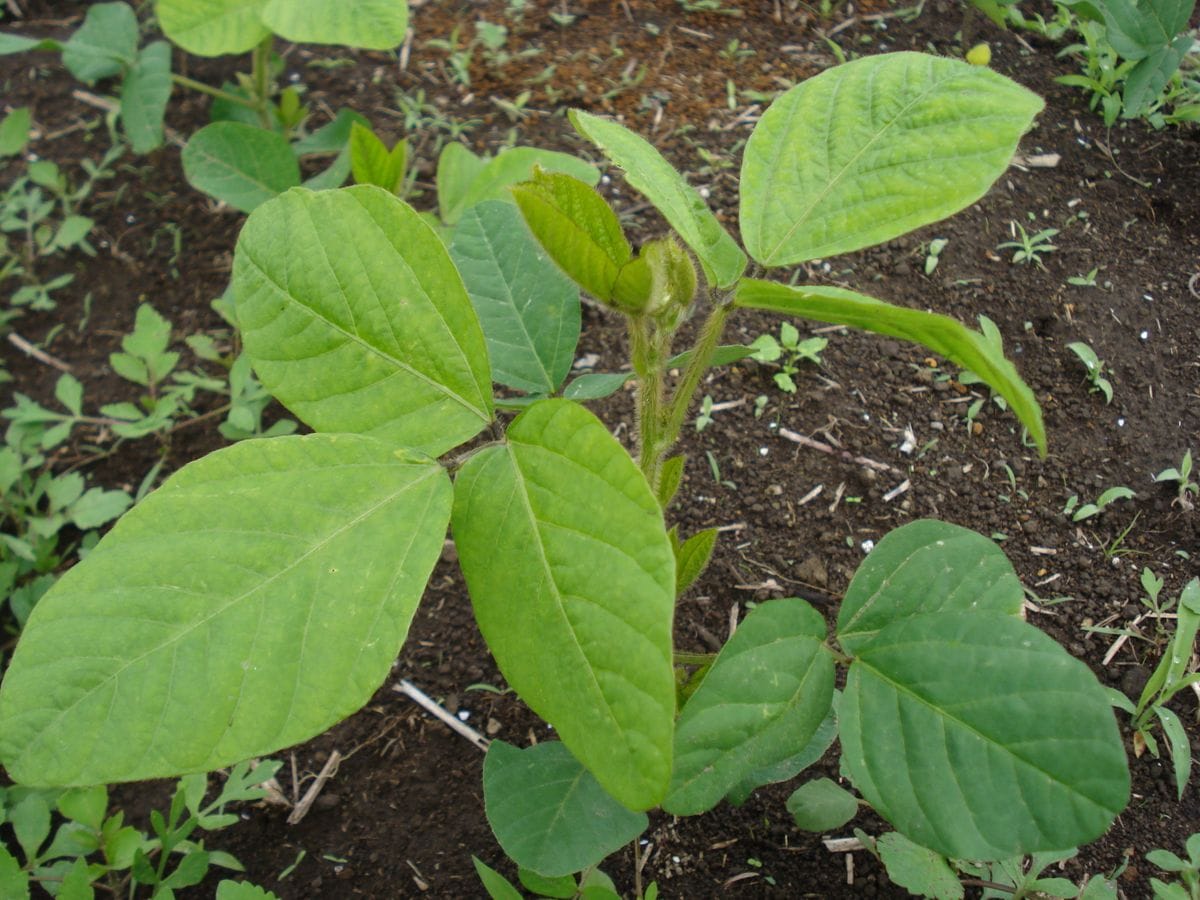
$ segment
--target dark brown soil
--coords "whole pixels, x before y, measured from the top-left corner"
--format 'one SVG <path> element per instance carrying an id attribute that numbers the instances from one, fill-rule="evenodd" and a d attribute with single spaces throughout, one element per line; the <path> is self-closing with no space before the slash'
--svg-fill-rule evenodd
<path id="1" fill-rule="evenodd" d="M 1143 566 L 1165 578 L 1164 597 L 1176 597 L 1200 561 L 1200 520 L 1151 477 L 1200 445 L 1200 129 L 1155 131 L 1137 121 L 1107 131 L 1079 94 L 1052 81 L 1072 68 L 1041 41 L 976 26 L 993 45 L 993 66 L 1046 97 L 1047 109 L 1021 146 L 1023 156 L 1058 155 L 1055 167 L 1014 166 L 983 201 L 953 219 L 875 249 L 809 266 L 805 276 L 970 321 L 988 315 L 1044 407 L 1051 446 L 1045 461 L 1023 443 L 1015 418 L 987 402 L 970 423 L 966 411 L 986 395 L 916 347 L 833 329 L 820 367 L 804 367 L 798 394 L 779 392 L 765 367 L 746 362 L 715 373 L 701 390 L 724 407 L 707 427 L 684 436 L 689 468 L 675 510 L 684 530 L 725 528 L 712 567 L 678 607 L 676 645 L 709 651 L 749 601 L 802 593 L 833 611 L 868 542 L 914 517 L 937 516 L 997 537 L 1036 597 L 1028 617 L 1092 667 L 1105 683 L 1136 694 L 1163 645 L 1139 600 Z M 759 110 L 738 92 L 731 110 L 727 90 L 775 92 L 834 63 L 826 36 L 850 55 L 906 48 L 958 54 L 961 6 L 933 0 L 913 22 L 879 3 L 839 5 L 826 19 L 796 0 L 728 2 L 741 16 L 689 13 L 673 0 L 533 0 L 518 19 L 501 0 L 427 2 L 413 10 L 414 38 L 406 69 L 388 55 L 288 47 L 287 68 L 309 86 L 308 102 L 321 112 L 351 104 L 392 140 L 404 134 L 396 92 L 424 100 L 442 119 L 477 121 L 466 136 L 476 150 L 495 150 L 515 126 L 521 143 L 592 155 L 560 115 L 570 105 L 618 115 L 657 144 L 735 227 L 739 153 Z M 246 808 L 242 822 L 209 841 L 241 858 L 251 879 L 285 898 L 482 897 L 470 855 L 511 873 L 482 816 L 480 753 L 387 684 L 363 711 L 311 743 L 282 753 L 284 792 L 300 791 L 336 748 L 345 758 L 306 819 L 290 827 L 279 808 Z M 96 199 L 98 257 L 55 262 L 78 275 L 53 314 L 27 314 L 12 328 L 35 343 L 66 322 L 44 349 L 68 363 L 85 385 L 88 409 L 136 395 L 107 365 L 139 302 L 149 301 L 175 324 L 177 337 L 223 328 L 209 304 L 224 289 L 240 217 L 215 206 L 185 185 L 174 144 L 144 159 L 126 159 Z M 786 784 L 692 820 L 652 817 L 644 874 L 668 897 L 902 896 L 867 853 L 835 854 L 789 824 Z M 504 684 L 474 625 L 462 580 L 448 561 L 437 569 L 391 681 L 407 678 L 487 734 L 525 745 L 548 732 L 513 696 L 479 688 Z M 1195 783 L 1178 802 L 1168 764 L 1131 753 L 1134 799 L 1110 832 L 1064 867 L 1075 880 L 1128 865 L 1119 881 L 1128 897 L 1149 897 L 1147 851 L 1159 846 L 1178 850 L 1200 823 Z M 6 106 L 32 105 L 41 138 L 30 149 L 65 165 L 100 156 L 108 143 L 96 109 L 70 95 L 75 86 L 50 56 L 0 59 Z M 135 486 L 161 455 L 166 473 L 223 443 L 210 422 L 180 429 L 167 441 L 130 441 L 89 468 L 97 484 Z M 469 87 L 452 83 L 445 53 L 423 45 L 458 28 L 467 42 L 480 18 L 510 27 L 509 49 L 541 51 L 498 67 L 475 52 Z M 626 357 L 621 324 L 589 307 L 578 354 L 611 371 Z M 997 244 L 1010 239 L 1009 222 L 1062 229 L 1043 266 L 1014 265 Z M 57 373 L 2 343 L 13 390 L 49 399 Z M 641 240 L 664 228 L 613 171 L 606 190 Z M 1089 391 L 1083 367 L 1065 345 L 1085 341 L 1111 368 L 1113 403 Z M 1062 511 L 1071 494 L 1086 503 L 1117 484 L 1138 494 L 1079 524 Z M 25 4 L 23 31 L 47 34 L 83 4 Z M 183 137 L 205 122 L 206 102 L 192 95 L 175 99 L 169 123 Z M 121 787 L 115 795 L 134 817 L 165 801 L 165 785 Z M 593 407 L 623 436 L 632 426 L 632 399 L 620 395 Z M 770 316 L 743 315 L 734 321 L 726 338 L 747 342 L 779 326 Z M 425 183 L 444 129 L 428 123 L 415 141 Z M 1146 635 L 1107 657 L 1115 637 L 1086 632 L 1088 626 L 1135 627 Z M 633 854 L 627 850 L 605 864 L 623 890 L 633 889 Z M 1187 691 L 1172 704 L 1197 741 L 1197 696 Z M 237 62 L 193 63 L 192 75 L 216 81 Z M 836 448 L 830 456 L 780 437 L 788 429 Z M 927 243 L 949 239 L 932 276 L 923 274 Z M 524 113 L 512 120 L 496 100 L 512 101 L 531 90 Z M 1076 287 L 1065 280 L 1095 268 L 1097 287 Z M 887 826 L 866 815 L 852 824 L 876 835 Z M 183 232 L 178 254 L 164 237 L 168 224 Z M 892 468 L 878 471 L 854 461 L 859 456 Z M 549 15 L 566 11 L 576 18 L 560 26 Z M 837 778 L 832 755 L 817 768 Z M 104 434 L 80 442 L 112 446 Z M 191 895 L 210 897 L 212 880 Z M 916 449 L 901 450 L 907 429 Z"/>

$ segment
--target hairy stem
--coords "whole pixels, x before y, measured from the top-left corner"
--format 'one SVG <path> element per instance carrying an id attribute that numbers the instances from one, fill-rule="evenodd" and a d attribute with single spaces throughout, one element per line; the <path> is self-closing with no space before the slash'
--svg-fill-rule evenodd
<path id="1" fill-rule="evenodd" d="M 722 296 L 717 299 L 692 350 L 692 355 L 672 398 L 669 414 L 665 424 L 663 438 L 665 446 L 670 446 L 677 440 L 694 394 L 710 364 L 714 352 L 722 336 L 726 320 L 732 307 L 727 297 Z"/>
<path id="2" fill-rule="evenodd" d="M 270 84 L 270 56 L 273 44 L 273 36 L 269 35 L 254 48 L 252 58 L 252 78 L 255 107 L 258 113 L 260 122 L 264 128 L 270 128 L 272 124 L 270 114 L 269 100 Z"/>
<path id="3" fill-rule="evenodd" d="M 660 479 L 663 444 L 664 359 L 661 350 L 662 340 L 652 320 L 645 316 L 633 316 L 629 321 L 633 367 L 638 377 L 638 389 L 636 399 L 636 414 L 639 436 L 639 464 L 653 492 L 657 494 Z"/>

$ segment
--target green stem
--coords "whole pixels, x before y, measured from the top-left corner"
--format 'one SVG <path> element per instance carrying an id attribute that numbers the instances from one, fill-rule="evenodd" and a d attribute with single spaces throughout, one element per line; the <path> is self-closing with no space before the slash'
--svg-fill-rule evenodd
<path id="1" fill-rule="evenodd" d="M 221 89 L 212 87 L 204 83 L 179 74 L 172 74 L 171 78 L 173 82 L 186 88 L 253 109 L 257 110 L 258 106 L 253 100 Z"/>
<path id="2" fill-rule="evenodd" d="M 673 656 L 674 665 L 690 665 L 701 666 L 711 664 L 716 657 L 716 653 L 691 653 L 678 651 L 674 651 Z"/>
<path id="3" fill-rule="evenodd" d="M 645 316 L 633 316 L 629 321 L 633 366 L 638 378 L 638 391 L 636 401 L 636 414 L 639 432 L 639 464 L 652 491 L 657 495 L 660 480 L 663 445 L 662 437 L 664 388 L 664 360 L 661 351 L 661 340 L 652 320 Z"/>
<path id="4" fill-rule="evenodd" d="M 269 35 L 254 48 L 252 56 L 252 78 L 255 107 L 258 113 L 260 122 L 264 128 L 270 129 L 272 125 L 269 106 L 270 86 L 270 56 L 273 45 L 273 36 Z"/>
<path id="5" fill-rule="evenodd" d="M 727 297 L 722 296 L 717 299 L 693 348 L 691 358 L 674 393 L 662 437 L 665 446 L 670 446 L 677 440 L 693 397 L 704 374 L 708 369 L 714 352 L 722 336 L 726 320 L 733 306 Z"/>

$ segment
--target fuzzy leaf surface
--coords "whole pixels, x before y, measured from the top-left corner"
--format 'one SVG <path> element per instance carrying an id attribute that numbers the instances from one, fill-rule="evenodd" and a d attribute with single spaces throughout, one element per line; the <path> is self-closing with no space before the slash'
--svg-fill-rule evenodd
<path id="1" fill-rule="evenodd" d="M 228 447 L 184 467 L 125 516 L 84 560 L 68 572 L 35 606 L 0 692 L 0 757 L 13 779 L 29 784 L 90 785 L 208 771 L 305 740 L 357 710 L 387 676 L 441 548 L 451 505 L 451 487 L 444 471 L 430 459 L 405 456 L 372 439 L 348 435 L 314 435 L 250 441 Z"/>
<path id="2" fill-rule="evenodd" d="M 905 52 L 877 55 L 836 66 L 794 87 L 777 99 L 760 118 L 747 144 L 741 172 L 740 218 L 743 241 L 752 258 L 766 266 L 782 266 L 835 255 L 877 244 L 955 213 L 977 200 L 1006 169 L 1019 140 L 1043 105 L 1039 97 L 987 68 L 921 53 Z"/>
<path id="3" fill-rule="evenodd" d="M 125 67 L 133 65 L 137 55 L 138 25 L 135 13 L 129 4 L 123 2 L 93 3 L 88 9 L 84 22 L 62 47 L 63 63 L 75 78 L 88 83 L 120 74 Z"/>
<path id="4" fill-rule="evenodd" d="M 582 406 L 562 399 L 535 402 L 509 426 L 506 443 L 483 448 L 462 467 L 456 480 L 453 531 L 478 624 L 505 677 L 536 713 L 553 725 L 568 748 L 616 799 L 631 809 L 647 809 L 663 799 L 670 777 L 675 706 L 671 640 L 675 563 L 660 509 L 637 465 L 604 425 Z"/>
<path id="5" fill-rule="evenodd" d="M 1000 349 L 982 333 L 967 328 L 949 317 L 894 305 L 850 290 L 818 285 L 789 286 L 755 279 L 743 279 L 737 288 L 736 306 L 768 310 L 834 324 L 841 324 L 922 344 L 960 367 L 973 371 L 1006 400 L 1036 443 L 1042 455 L 1046 454 L 1046 435 L 1040 407 L 1035 396 Z"/>
<path id="6" fill-rule="evenodd" d="M 262 10 L 262 21 L 271 30 L 285 40 L 301 43 L 336 45 L 365 50 L 389 50 L 404 42 L 408 23 L 408 0 L 268 0 Z"/>
<path id="7" fill-rule="evenodd" d="M 444 245 L 413 209 L 377 186 L 357 186 L 334 192 L 290 191 L 260 208 L 246 221 L 235 252 L 234 286 L 245 347 L 264 386 L 314 430 L 369 434 L 387 442 L 438 456 L 479 433 L 492 418 L 491 379 L 484 336 L 465 289 Z"/>
<path id="8" fill-rule="evenodd" d="M 262 14 L 269 0 L 156 0 L 155 11 L 160 28 L 170 41 L 192 54 L 208 57 L 249 52 L 271 33 L 262 21 Z"/>
<path id="9" fill-rule="evenodd" d="M 251 212 L 260 205 L 300 183 L 299 165 L 286 139 L 280 134 L 255 126 L 233 121 L 222 121 L 206 126 L 192 136 L 181 153 L 185 176 L 191 185 L 243 212 Z"/>
<path id="10" fill-rule="evenodd" d="M 485 812 L 495 836 L 507 855 L 521 867 L 550 879 L 570 875 L 596 864 L 642 833 L 649 823 L 645 814 L 628 810 L 606 793 L 594 777 L 580 764 L 561 741 L 546 741 L 523 750 L 497 739 L 489 747 L 485 760 L 483 777 Z"/>
<path id="11" fill-rule="evenodd" d="M 460 212 L 484 200 L 501 200 L 511 202 L 510 186 L 531 179 L 536 165 L 546 171 L 568 174 L 591 186 L 599 181 L 599 173 L 595 167 L 569 154 L 529 147 L 514 147 L 502 151 L 494 158 L 485 162 L 475 174 L 462 196 Z"/>
<path id="12" fill-rule="evenodd" d="M 486 339 L 494 380 L 527 393 L 551 394 L 559 387 L 571 369 L 580 331 L 581 315 L 578 289 L 550 260 L 545 250 L 529 234 L 517 209 L 510 203 L 486 201 L 468 209 L 455 232 L 450 251 L 479 318 Z"/>
<path id="13" fill-rule="evenodd" d="M 823 618 L 803 600 L 792 598 L 763 603 L 750 613 L 722 649 L 707 676 L 683 708 L 675 732 L 675 763 L 670 792 L 661 806 L 674 815 L 693 815 L 709 810 L 748 775 L 789 758 L 812 738 L 833 703 L 834 662 L 822 645 L 826 632 Z"/>
<path id="14" fill-rule="evenodd" d="M 855 573 L 838 613 L 838 641 L 847 653 L 854 654 L 887 624 L 911 615 L 948 610 L 979 610 L 1018 616 L 1023 602 L 1023 589 L 1008 558 L 992 540 L 969 529 L 937 520 L 919 520 L 891 531 L 877 545 Z"/>
<path id="15" fill-rule="evenodd" d="M 725 289 L 735 283 L 746 268 L 746 256 L 720 224 L 706 203 L 675 168 L 645 139 L 614 121 L 573 109 L 568 112 L 571 123 L 580 134 L 601 149 L 610 160 L 625 170 L 627 181 L 653 204 L 701 261 L 707 281 Z"/>
<path id="16" fill-rule="evenodd" d="M 895 621 L 857 651 L 839 707 L 843 765 L 859 791 L 886 820 L 917 842 L 953 859 L 998 859 L 1040 851 L 1075 848 L 1101 835 L 1128 801 L 1129 779 L 1124 750 L 1106 694 L 1089 670 L 1046 635 L 1021 620 L 1001 613 L 944 611 Z"/>

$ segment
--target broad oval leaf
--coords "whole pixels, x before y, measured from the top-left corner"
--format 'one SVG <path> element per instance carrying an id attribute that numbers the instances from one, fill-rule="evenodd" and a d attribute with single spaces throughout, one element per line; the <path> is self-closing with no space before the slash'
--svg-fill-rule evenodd
<path id="1" fill-rule="evenodd" d="M 545 251 L 529 234 L 517 209 L 510 203 L 487 201 L 469 209 L 456 229 L 450 250 L 481 323 L 487 343 L 494 380 L 527 393 L 550 394 L 557 390 L 571 369 L 580 331 L 581 315 L 578 289 L 550 260 Z"/>
<path id="2" fill-rule="evenodd" d="M 262 22 L 262 13 L 269 0 L 156 0 L 155 12 L 160 28 L 170 41 L 192 54 L 207 57 L 248 52 L 271 34 Z"/>
<path id="3" fill-rule="evenodd" d="M 511 423 L 505 444 L 484 448 L 465 464 L 456 478 L 453 532 L 478 624 L 503 673 L 531 709 L 554 726 L 565 744 L 615 798 L 631 809 L 649 809 L 663 798 L 670 778 L 672 729 L 675 709 L 671 632 L 674 603 L 674 559 L 659 507 L 639 469 L 621 445 L 589 411 L 567 400 L 544 400 L 534 404 Z"/>
<path id="4" fill-rule="evenodd" d="M 837 633 L 842 648 L 852 656 L 887 624 L 912 615 L 949 610 L 977 610 L 1019 615 L 1023 600 L 1023 589 L 1009 560 L 994 541 L 971 530 L 939 520 L 918 520 L 889 532 L 870 553 L 852 578 L 839 611 Z"/>
<path id="5" fill-rule="evenodd" d="M 404 42 L 408 24 L 408 0 L 268 0 L 262 10 L 262 21 L 269 29 L 286 40 L 301 43 L 337 45 L 366 50 L 389 50 Z"/>
<path id="6" fill-rule="evenodd" d="M 977 374 L 995 391 L 1004 397 L 1036 443 L 1042 456 L 1046 455 L 1046 435 L 1040 407 L 1035 396 L 997 346 L 982 333 L 974 331 L 946 316 L 897 306 L 845 289 L 815 285 L 790 286 L 754 279 L 745 279 L 737 285 L 736 306 L 761 309 L 837 324 L 841 324 L 922 344 L 948 360 Z"/>
<path id="7" fill-rule="evenodd" d="M 834 67 L 790 89 L 765 111 L 746 145 L 741 174 L 740 218 L 743 241 L 752 258 L 766 266 L 782 266 L 871 246 L 957 212 L 977 200 L 1006 169 L 1020 138 L 1044 104 L 1036 95 L 987 68 L 921 53 L 905 52 L 872 56 Z"/>
<path id="8" fill-rule="evenodd" d="M 282 135 L 259 127 L 232 121 L 211 123 L 194 134 L 183 149 L 182 160 L 185 176 L 192 186 L 244 212 L 251 212 L 260 205 L 300 183 L 300 168 L 289 144 Z"/>
<path id="9" fill-rule="evenodd" d="M 296 743 L 323 731 L 364 704 L 389 672 L 443 542 L 451 504 L 450 480 L 436 462 L 403 454 L 369 438 L 347 435 L 312 435 L 240 442 L 184 467 L 125 516 L 98 545 L 42 598 L 31 615 L 0 691 L 0 757 L 13 779 L 29 784 L 88 785 L 207 771 Z"/>
<path id="10" fill-rule="evenodd" d="M 439 214 L 442 221 L 448 225 L 455 225 L 466 208 L 467 192 L 486 164 L 486 160 L 470 151 L 464 144 L 454 141 L 446 144 L 439 155 L 436 173 Z"/>
<path id="11" fill-rule="evenodd" d="M 1106 694 L 1089 670 L 1043 633 L 1019 619 L 999 613 L 971 611 L 912 616 L 889 625 L 861 650 L 851 666 L 839 709 L 842 762 L 855 786 L 880 814 L 908 837 L 951 858 L 992 859 L 1079 846 L 1101 835 L 1129 800 L 1129 776 L 1123 747 Z"/>
<path id="12" fill-rule="evenodd" d="M 718 221 L 703 199 L 648 141 L 618 123 L 573 108 L 568 113 L 571 123 L 580 134 L 601 149 L 611 161 L 625 170 L 628 183 L 647 198 L 695 253 L 709 282 L 721 288 L 731 287 L 745 270 L 746 256 Z"/>
<path id="13" fill-rule="evenodd" d="M 683 708 L 676 728 L 675 763 L 670 792 L 661 806 L 673 815 L 696 815 L 713 807 L 748 775 L 786 760 L 807 744 L 825 718 L 833 700 L 834 662 L 823 646 L 826 630 L 823 618 L 803 600 L 792 598 L 763 603 L 750 613 L 725 645 L 702 683 Z"/>
<path id="14" fill-rule="evenodd" d="M 468 295 L 443 243 L 411 208 L 379 187 L 359 186 L 337 191 L 292 190 L 260 208 L 248 219 L 236 247 L 233 284 L 246 349 L 264 386 L 294 413 L 316 430 L 361 433 L 437 456 L 473 437 L 491 421 L 493 407 L 486 344 Z"/>
<path id="15" fill-rule="evenodd" d="M 837 708 L 841 692 L 835 689 L 831 707 L 822 722 L 808 742 L 787 759 L 750 773 L 728 792 L 726 799 L 734 805 L 740 805 L 748 800 L 755 790 L 765 785 L 789 780 L 821 759 L 837 737 Z"/>
<path id="16" fill-rule="evenodd" d="M 521 867 L 548 878 L 574 874 L 596 864 L 644 832 L 649 822 L 644 813 L 629 811 L 608 794 L 560 741 L 546 741 L 523 750 L 497 739 L 490 744 L 484 763 L 483 779 L 485 812 L 496 839 L 509 857 Z"/>

